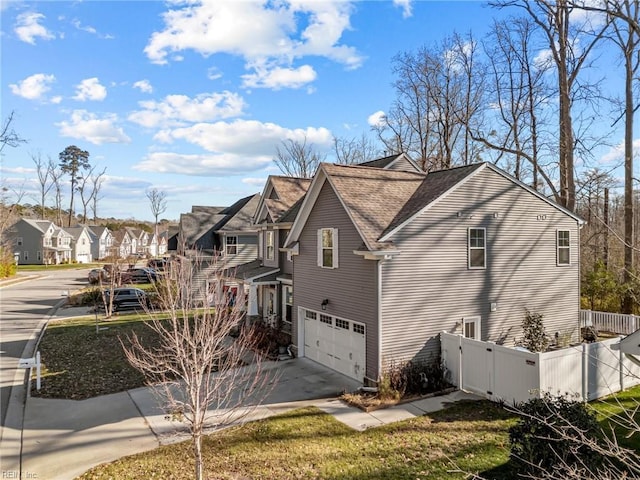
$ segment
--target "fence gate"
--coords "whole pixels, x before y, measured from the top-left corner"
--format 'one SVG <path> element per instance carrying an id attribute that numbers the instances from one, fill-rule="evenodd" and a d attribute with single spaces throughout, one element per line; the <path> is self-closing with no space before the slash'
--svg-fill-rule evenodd
<path id="1" fill-rule="evenodd" d="M 491 398 L 492 395 L 494 368 L 493 364 L 494 358 L 492 346 L 486 342 L 466 338 L 462 338 L 464 345 L 461 351 L 462 359 L 462 368 L 461 377 L 463 390 L 467 391 Z"/>

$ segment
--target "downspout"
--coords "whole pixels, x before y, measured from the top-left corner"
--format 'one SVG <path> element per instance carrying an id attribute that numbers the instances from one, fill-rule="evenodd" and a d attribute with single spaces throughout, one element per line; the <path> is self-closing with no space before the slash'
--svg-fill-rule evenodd
<path id="1" fill-rule="evenodd" d="M 378 373 L 376 381 L 381 377 L 382 371 L 382 318 L 383 320 L 382 311 L 382 264 L 384 260 L 377 260 L 377 316 L 378 334 L 377 345 L 378 369 Z"/>

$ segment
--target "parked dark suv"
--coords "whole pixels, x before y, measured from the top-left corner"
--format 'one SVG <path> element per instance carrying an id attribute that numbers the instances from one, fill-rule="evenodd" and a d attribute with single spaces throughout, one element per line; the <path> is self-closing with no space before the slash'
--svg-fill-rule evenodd
<path id="1" fill-rule="evenodd" d="M 149 299 L 146 292 L 137 288 L 122 287 L 113 289 L 113 311 L 129 308 L 144 308 L 145 306 L 149 306 Z M 104 294 L 108 305 L 110 301 L 111 291 L 107 290 Z"/>
<path id="2" fill-rule="evenodd" d="M 151 268 L 145 267 L 139 267 L 135 268 L 131 268 L 122 274 L 122 278 L 123 282 L 132 283 L 150 283 L 154 282 L 158 280 L 158 272 Z"/>

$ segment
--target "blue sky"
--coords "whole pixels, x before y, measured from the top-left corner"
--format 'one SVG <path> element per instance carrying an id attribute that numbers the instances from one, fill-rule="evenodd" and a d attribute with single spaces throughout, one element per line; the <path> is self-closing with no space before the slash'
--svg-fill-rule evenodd
<path id="1" fill-rule="evenodd" d="M 15 111 L 14 129 L 29 142 L 17 149 L 4 149 L 2 171 L 4 183 L 27 192 L 25 200 L 37 204 L 32 155 L 56 158 L 70 144 L 90 152 L 90 163 L 107 171 L 98 208 L 98 216 L 152 220 L 145 190 L 156 187 L 168 194 L 168 208 L 163 217 L 175 220 L 194 205 L 227 205 L 242 197 L 261 191 L 268 174 L 279 174 L 272 160 L 277 146 L 285 139 L 306 140 L 329 154 L 333 137 L 359 137 L 394 100 L 391 60 L 395 54 L 439 41 L 456 31 L 481 37 L 498 13 L 481 2 L 391 1 L 216 1 L 203 5 L 195 1 L 82 1 L 29 2 L 1 0 L 1 118 Z"/>

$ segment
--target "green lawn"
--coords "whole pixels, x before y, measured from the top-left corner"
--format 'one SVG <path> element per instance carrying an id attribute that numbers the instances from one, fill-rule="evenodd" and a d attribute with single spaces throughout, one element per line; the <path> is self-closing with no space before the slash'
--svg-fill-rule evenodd
<path id="1" fill-rule="evenodd" d="M 104 265 L 101 263 L 86 263 L 82 264 L 76 263 L 72 263 L 68 264 L 46 265 L 18 265 L 17 270 L 18 273 L 23 272 L 50 271 L 62 270 L 77 269 L 83 269 L 100 268 Z"/>

